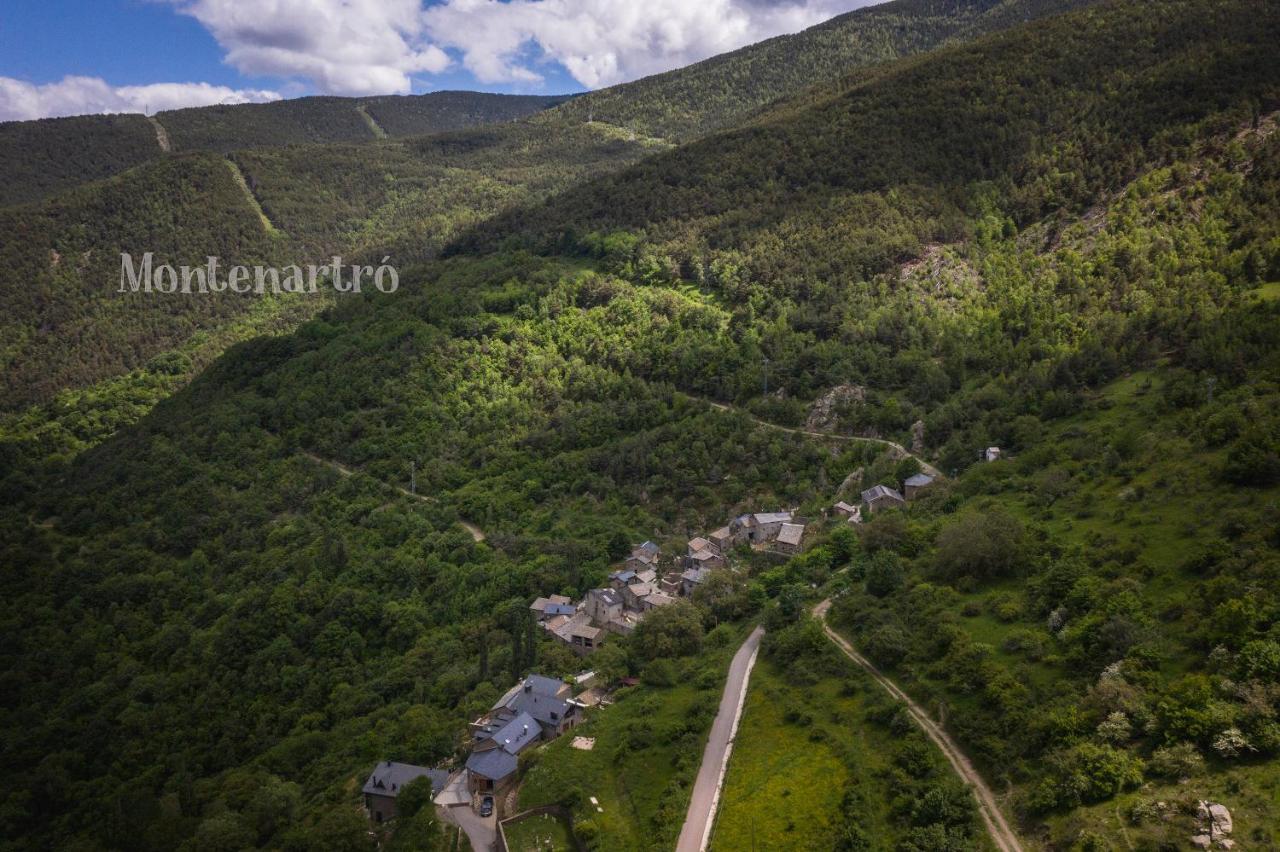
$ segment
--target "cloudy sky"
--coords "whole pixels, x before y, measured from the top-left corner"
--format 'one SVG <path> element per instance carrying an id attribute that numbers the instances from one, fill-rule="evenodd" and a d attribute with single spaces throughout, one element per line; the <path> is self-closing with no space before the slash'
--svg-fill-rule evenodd
<path id="1" fill-rule="evenodd" d="M 155 111 L 185 106 L 268 100 L 310 94 L 364 95 L 418 93 L 442 89 L 470 89 L 501 92 L 558 93 L 599 88 L 673 68 L 779 34 L 797 31 L 874 0 L 1 0 L 0 5 L 0 121 L 86 113 Z"/>

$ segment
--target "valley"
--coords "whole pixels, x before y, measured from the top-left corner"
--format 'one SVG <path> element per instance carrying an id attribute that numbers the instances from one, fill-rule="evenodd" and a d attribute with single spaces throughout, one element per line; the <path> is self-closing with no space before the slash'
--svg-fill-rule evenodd
<path id="1" fill-rule="evenodd" d="M 0 850 L 452 850 L 481 847 L 631 850 L 1270 850 L 1280 843 L 1280 9 L 1264 0 L 894 0 L 679 69 L 570 97 L 455 93 L 332 98 L 0 124 L 0 362 L 0 559 L 7 591 L 0 606 Z M 147 249 L 175 265 L 217 254 L 245 264 L 395 258 L 397 291 L 162 299 L 115 291 L 119 254 Z"/>

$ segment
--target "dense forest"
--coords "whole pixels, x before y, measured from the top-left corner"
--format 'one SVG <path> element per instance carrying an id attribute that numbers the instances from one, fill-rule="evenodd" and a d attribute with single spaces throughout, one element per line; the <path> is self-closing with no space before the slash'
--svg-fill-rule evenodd
<path id="1" fill-rule="evenodd" d="M 944 720 L 994 786 L 1029 849 L 1183 848 L 1197 798 L 1229 797 L 1244 848 L 1275 849 L 1280 836 L 1280 259 L 1280 11 L 1263 0 L 1112 1 L 1033 21 L 1049 4 L 899 3 L 836 20 L 830 31 L 898 9 L 955 17 L 868 61 L 939 48 L 854 71 L 756 111 L 743 123 L 674 148 L 658 139 L 674 112 L 547 135 L 563 105 L 537 120 L 385 143 L 234 152 L 231 159 L 283 238 L 264 232 L 222 156 L 175 156 L 115 178 L 119 208 L 95 185 L 3 225 L 55 232 L 75 199 L 103 223 L 53 259 L 5 246 L 32 276 L 116 237 L 115 211 L 144 209 L 150 180 L 239 197 L 239 216 L 207 226 L 268 256 L 278 239 L 379 250 L 400 245 L 416 259 L 395 294 L 344 295 L 288 332 L 262 316 L 185 387 L 163 359 L 11 416 L 0 433 L 0 563 L 6 566 L 0 657 L 1 849 L 373 849 L 353 793 L 372 762 L 390 757 L 430 765 L 461 757 L 466 724 L 527 670 L 568 675 L 580 662 L 530 629 L 528 600 L 554 591 L 578 597 L 643 537 L 674 547 L 739 511 L 787 505 L 817 520 L 836 499 L 877 483 L 897 486 L 917 468 L 868 443 L 828 441 L 759 425 L 798 425 L 832 386 L 857 385 L 862 397 L 832 412 L 837 433 L 912 442 L 947 475 L 923 498 L 860 526 L 819 522 L 806 552 L 781 564 L 759 559 L 592 662 L 642 682 L 592 722 L 634 746 L 590 770 L 659 786 L 614 832 L 547 757 L 527 770 L 522 802 L 570 807 L 591 849 L 668 849 L 727 654 L 753 619 L 768 626 L 763 684 L 780 698 L 779 739 L 865 731 L 865 747 L 832 749 L 842 806 L 812 843 L 827 848 L 950 852 L 984 843 L 972 803 L 903 716 L 835 656 L 808 609 L 830 595 L 830 622 Z M 16 278 L 5 297 L 30 317 L 55 316 L 62 289 L 19 293 Z M 426 808 L 391 842 L 428 850 L 445 842 Z M 986 19 L 1011 28 L 951 44 Z M 1003 447 L 1005 460 L 979 463 L 987 446 Z"/>
<path id="2" fill-rule="evenodd" d="M 796 34 L 781 36 L 683 68 L 585 94 L 539 117 L 548 122 L 580 121 L 589 117 L 670 141 L 687 141 L 738 123 L 776 100 L 801 94 L 824 81 L 841 79 L 855 71 L 923 52 L 951 42 L 963 42 L 1042 16 L 1055 14 L 1088 4 L 1089 0 L 897 0 L 847 13 Z"/>
<path id="3" fill-rule="evenodd" d="M 166 151 L 182 152 L 201 151 L 227 152 L 242 149 L 331 142 L 368 142 L 384 138 L 406 138 L 516 120 L 565 102 L 566 96 L 529 96 L 445 91 L 421 95 L 362 98 L 310 97 L 260 104 L 223 105 L 164 111 L 150 117 L 134 114 L 81 116 L 0 124 L 0 207 L 43 200 L 63 190 L 111 176 L 147 161 L 160 159 Z"/>

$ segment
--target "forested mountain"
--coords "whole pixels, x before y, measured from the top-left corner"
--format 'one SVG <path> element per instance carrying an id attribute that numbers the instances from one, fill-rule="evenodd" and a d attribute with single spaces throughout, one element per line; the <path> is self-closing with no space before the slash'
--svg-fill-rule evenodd
<path id="1" fill-rule="evenodd" d="M 895 0 L 847 13 L 796 34 L 781 36 L 677 70 L 585 94 L 541 117 L 548 121 L 580 121 L 589 118 L 622 126 L 650 136 L 684 142 L 720 128 L 740 123 L 748 115 L 777 99 L 796 95 L 827 80 L 843 78 L 852 72 L 928 50 L 950 42 L 965 41 L 1030 20 L 1084 6 L 1093 0 Z"/>
<path id="2" fill-rule="evenodd" d="M 67 188 L 106 177 L 170 151 L 229 151 L 239 149 L 328 142 L 365 142 L 388 137 L 409 137 L 515 120 L 564 102 L 566 96 L 522 96 L 449 91 L 410 96 L 385 96 L 366 98 L 312 97 L 266 103 L 200 107 L 161 112 L 149 118 L 139 115 L 86 116 L 0 123 L 0 206 L 36 201 Z"/>
<path id="3" fill-rule="evenodd" d="M 105 178 L 157 156 L 159 152 L 155 129 L 140 115 L 77 116 L 76 117 L 0 123 L 0 206 L 35 201 L 78 184 Z"/>
<path id="4" fill-rule="evenodd" d="M 568 96 L 502 95 L 485 93 L 448 91 L 406 96 L 381 96 L 364 98 L 310 97 L 255 104 L 191 108 L 157 113 L 156 118 L 165 129 L 175 151 L 206 150 L 225 151 L 318 142 L 362 142 L 377 138 L 417 136 L 516 120 L 564 102 Z"/>
<path id="5" fill-rule="evenodd" d="M 208 344 L 227 341 L 225 325 L 259 313 L 253 329 L 260 332 L 267 313 L 284 311 L 275 326 L 324 307 L 324 296 L 270 300 L 226 293 L 191 298 L 150 293 L 119 293 L 122 251 L 137 259 L 153 251 L 156 264 L 202 266 L 209 254 L 241 265 L 321 262 L 335 254 L 376 265 L 388 256 L 400 267 L 433 255 L 455 233 L 502 211 L 631 163 L 653 149 L 646 140 L 632 141 L 605 125 L 578 125 L 553 132 L 517 122 L 489 132 L 481 129 L 363 146 L 291 146 L 240 151 L 226 158 L 210 153 L 173 155 L 143 164 L 103 182 L 78 187 L 39 204 L 0 208 L 0 291 L 9 310 L 0 324 L 4 381 L 0 386 L 0 409 L 12 411 L 143 367 L 163 353 L 195 344 L 204 354 L 188 351 L 175 361 L 196 368 L 217 351 Z"/>
<path id="6" fill-rule="evenodd" d="M 865 400 L 833 412 L 838 432 L 912 442 L 948 474 L 928 497 L 862 525 L 817 523 L 807 552 L 782 564 L 750 561 L 712 594 L 695 596 L 679 650 L 660 662 L 643 634 L 592 662 L 645 680 L 610 710 L 645 719 L 601 749 L 622 790 L 647 777 L 630 764 L 656 740 L 698 744 L 711 718 L 698 696 L 686 719 L 650 723 L 665 699 L 718 678 L 709 658 L 756 616 L 770 626 L 764 654 L 789 685 L 785 724 L 805 726 L 804 698 L 821 678 L 847 676 L 820 658 L 826 639 L 805 613 L 817 589 L 836 598 L 830 620 L 945 722 L 988 778 L 1028 849 L 1182 848 L 1201 798 L 1230 801 L 1241 847 L 1273 849 L 1280 834 L 1280 299 L 1280 9 L 1265 0 L 1114 0 L 823 82 L 730 128 L 671 150 L 597 121 L 560 144 L 594 174 L 580 183 L 538 143 L 540 122 L 375 146 L 421 195 L 407 208 L 368 180 L 381 166 L 339 166 L 345 147 L 234 153 L 264 211 L 303 241 L 349 240 L 365 249 L 422 238 L 411 219 L 446 177 L 411 163 L 447 158 L 491 199 L 457 220 L 502 210 L 405 274 L 400 292 L 346 297 L 292 333 L 239 343 L 132 427 L 77 454 L 31 428 L 0 441 L 0 563 L 6 566 L 0 658 L 1 835 L 12 848 L 373 849 L 355 802 L 356 781 L 380 758 L 434 764 L 462 754 L 465 726 L 529 667 L 566 675 L 581 661 L 529 632 L 528 600 L 552 591 L 581 596 L 635 540 L 677 545 L 739 511 L 786 504 L 817 520 L 836 498 L 912 471 L 877 445 L 814 439 L 707 406 L 708 397 L 781 425 L 801 425 L 812 401 L 835 385 L 860 385 Z M 982 847 L 977 819 L 924 746 L 899 751 L 842 788 L 794 792 L 833 801 L 823 845 L 840 849 L 956 850 Z M 597 849 L 667 848 L 688 795 L 687 756 L 666 757 L 671 785 L 635 795 L 627 834 L 602 833 L 582 782 L 554 791 Z M 346 168 L 358 203 L 387 211 L 377 227 L 353 234 L 340 216 L 312 219 L 284 177 L 315 182 L 315 175 Z M 401 847 L 432 849 L 443 843 L 428 813 L 402 826 Z M 872 714 L 900 741 L 911 725 L 892 704 Z M 168 158 L 214 181 L 223 157 Z M 979 451 L 994 444 L 1011 458 L 978 465 Z M 536 192 L 498 186 L 507 167 Z M 857 738 L 854 719 L 818 720 Z M 465 518 L 487 534 L 477 543 L 457 522 Z M 396 492 L 413 470 L 417 497 Z"/>
<path id="7" fill-rule="evenodd" d="M 305 263 L 337 254 L 405 263 L 431 256 L 461 229 L 634 161 L 667 145 L 635 130 L 638 125 L 679 139 L 741 117 L 780 95 L 829 79 L 834 74 L 1078 5 L 1077 0 L 896 1 L 696 66 L 590 95 L 607 108 L 590 123 L 567 105 L 547 111 L 545 122 L 506 121 L 554 106 L 564 98 L 441 92 L 416 97 L 322 98 L 168 111 L 146 120 L 137 116 L 97 116 L 0 125 L 0 169 L 13 164 L 0 201 L 29 200 L 145 162 L 138 172 L 4 215 L 11 222 L 29 220 L 3 248 L 12 261 L 0 268 L 0 291 L 14 294 L 3 353 L 6 379 L 0 389 L 0 410 L 11 411 L 127 374 L 177 346 L 189 351 L 195 334 L 202 353 L 216 352 L 205 333 L 222 342 L 240 336 L 223 328 L 228 319 L 243 320 L 244 299 L 213 297 L 198 305 L 117 296 L 118 270 L 111 258 L 153 249 L 159 262 L 185 263 L 202 261 L 199 244 L 251 263 L 270 245 L 277 261 Z M 197 162 L 216 181 L 199 212 L 187 205 L 189 178 L 168 201 L 160 177 L 183 175 Z M 254 220 L 252 206 L 262 207 L 270 237 L 262 247 L 226 242 L 216 229 Z M 229 175 L 199 158 L 164 164 L 159 137 L 171 151 L 225 151 L 236 168 Z M 70 252 L 89 260 L 70 267 L 44 260 Z M 206 357 L 186 350 L 175 362 L 198 367 Z M 242 177 L 252 199 L 231 192 Z M 93 392 L 100 401 L 120 391 L 117 387 Z M 625 102 L 626 117 L 605 112 Z M 146 200 L 130 214 L 123 205 Z M 98 220 L 81 223 L 90 210 Z"/>

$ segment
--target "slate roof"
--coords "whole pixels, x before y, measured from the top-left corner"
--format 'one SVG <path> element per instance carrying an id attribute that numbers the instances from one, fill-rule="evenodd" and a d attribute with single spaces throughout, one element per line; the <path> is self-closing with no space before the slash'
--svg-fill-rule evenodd
<path id="1" fill-rule="evenodd" d="M 633 551 L 633 554 L 637 555 L 642 553 L 651 557 L 657 556 L 659 552 L 658 546 L 651 541 L 646 540 Z"/>
<path id="2" fill-rule="evenodd" d="M 935 477 L 923 473 L 919 473 L 912 476 L 905 481 L 905 486 L 920 487 L 928 486 L 933 483 Z"/>
<path id="3" fill-rule="evenodd" d="M 431 779 L 433 795 L 443 789 L 448 778 L 448 772 L 409 764 L 385 761 L 378 764 L 370 775 L 363 788 L 364 793 L 373 795 L 395 797 L 404 786 L 417 778 L 426 777 Z"/>
<path id="4" fill-rule="evenodd" d="M 527 712 L 519 712 L 515 717 L 499 730 L 493 734 L 492 739 L 498 746 L 500 750 L 506 751 L 513 755 L 517 754 L 526 747 L 536 741 L 541 735 L 541 728 L 534 717 Z"/>
<path id="5" fill-rule="evenodd" d="M 567 685 L 561 680 L 537 674 L 530 674 L 523 680 L 523 685 L 529 688 L 533 693 L 550 696 L 554 696 Z"/>
<path id="6" fill-rule="evenodd" d="M 636 571 L 629 569 L 622 570 L 616 571 L 609 575 L 611 579 L 627 583 L 636 577 Z"/>
<path id="7" fill-rule="evenodd" d="M 778 542 L 790 545 L 799 545 L 804 534 L 805 526 L 797 524 L 785 523 L 781 527 L 777 539 Z"/>
<path id="8" fill-rule="evenodd" d="M 496 748 L 472 753 L 466 763 L 467 769 L 473 774 L 498 782 L 515 772 L 518 766 L 518 761 L 517 757 L 501 748 Z"/>
<path id="9" fill-rule="evenodd" d="M 877 499 L 887 497 L 899 501 L 903 501 L 902 496 L 896 490 L 883 485 L 876 485 L 869 489 L 863 491 L 861 495 L 864 502 L 870 503 Z"/>
<path id="10" fill-rule="evenodd" d="M 521 692 L 512 700 L 511 709 L 521 714 L 531 716 L 541 724 L 556 727 L 564 718 L 568 711 L 568 702 L 564 700 L 540 694 Z M 595 628 L 589 628 L 598 634 L 599 630 Z"/>
<path id="11" fill-rule="evenodd" d="M 544 610 L 544 614 L 549 615 L 572 615 L 575 611 L 575 607 L 568 604 L 548 604 Z"/>
<path id="12" fill-rule="evenodd" d="M 789 522 L 792 517 L 792 513 L 788 511 L 783 512 L 757 513 L 753 516 L 757 525 Z"/>
<path id="13" fill-rule="evenodd" d="M 598 589 L 592 590 L 596 597 L 608 606 L 621 605 L 621 599 L 619 593 L 613 589 L 609 588 L 607 589 Z"/>

